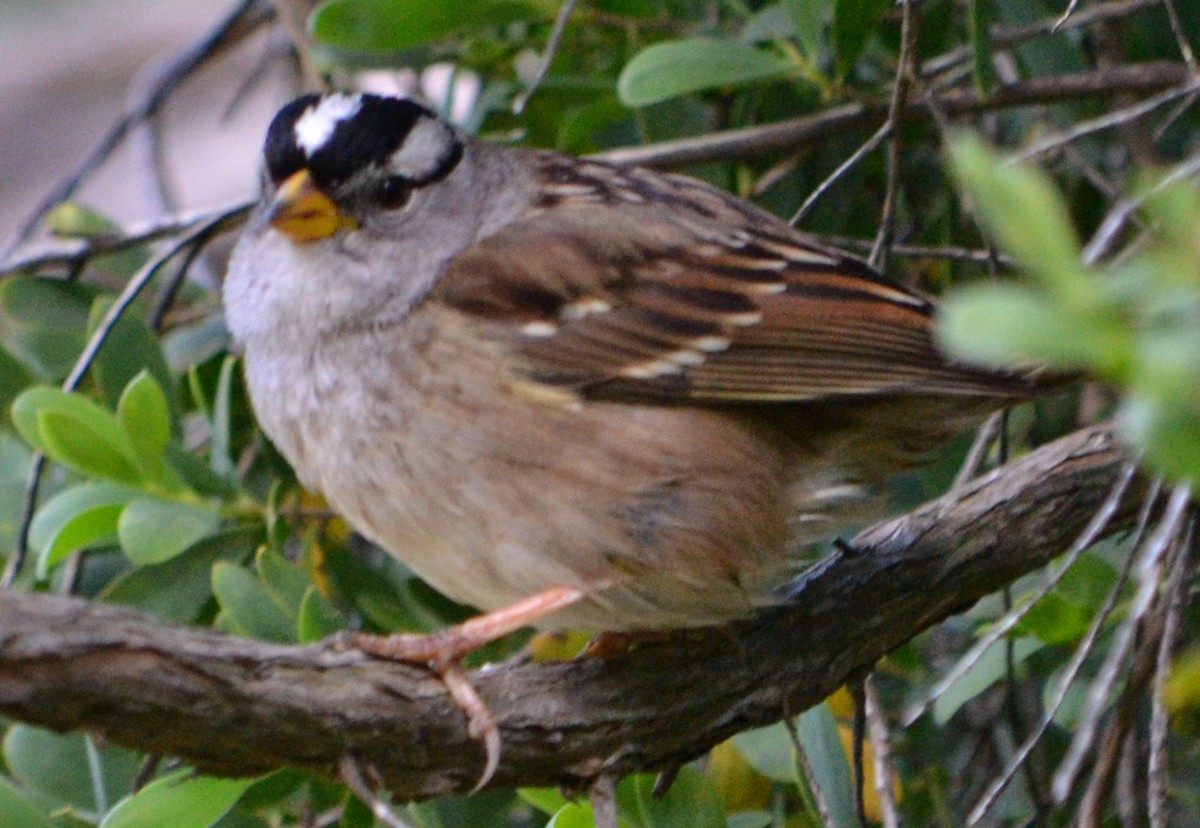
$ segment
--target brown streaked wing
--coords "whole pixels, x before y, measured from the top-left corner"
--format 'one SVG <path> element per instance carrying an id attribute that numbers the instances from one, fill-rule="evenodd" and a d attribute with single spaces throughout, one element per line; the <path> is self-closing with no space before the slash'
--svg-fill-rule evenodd
<path id="1" fill-rule="evenodd" d="M 908 393 L 1007 397 L 1029 392 L 1025 378 L 953 365 L 935 348 L 931 336 L 932 307 L 926 299 L 886 279 L 858 260 L 807 244 L 797 232 L 757 208 L 699 183 L 639 170 L 624 170 L 587 164 L 588 181 L 609 173 L 619 185 L 608 190 L 636 194 L 614 209 L 574 180 L 567 194 L 466 250 L 451 262 L 432 295 L 481 321 L 496 336 L 511 339 L 519 357 L 519 369 L 535 382 L 603 399 L 711 402 L 791 402 L 853 396 Z M 695 211 L 681 194 L 703 193 Z"/>

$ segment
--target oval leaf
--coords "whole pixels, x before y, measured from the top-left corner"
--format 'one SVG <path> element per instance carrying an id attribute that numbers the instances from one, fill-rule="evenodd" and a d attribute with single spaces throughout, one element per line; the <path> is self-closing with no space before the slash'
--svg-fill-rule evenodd
<path id="1" fill-rule="evenodd" d="M 117 528 L 119 542 L 128 559 L 136 565 L 143 565 L 161 563 L 177 556 L 202 539 L 215 532 L 221 520 L 215 509 L 173 501 L 143 497 L 130 502 L 121 513 Z"/>
<path id="2" fill-rule="evenodd" d="M 396 51 L 475 29 L 523 20 L 537 19 L 549 16 L 553 8 L 541 3 L 512 0 L 332 0 L 319 6 L 312 16 L 312 31 L 316 39 L 330 45 L 358 51 L 375 52 Z"/>
<path id="3" fill-rule="evenodd" d="M 655 44 L 639 52 L 622 70 L 617 87 L 620 100 L 628 106 L 643 106 L 695 91 L 782 77 L 792 68 L 788 61 L 770 52 L 746 43 L 705 38 L 696 38 Z"/>
<path id="4" fill-rule="evenodd" d="M 208 828 L 230 809 L 247 789 L 256 782 L 256 778 L 226 779 L 193 775 L 192 771 L 185 769 L 155 781 L 135 794 L 120 801 L 109 813 L 101 824 L 101 828 L 160 828 L 165 825 L 174 828 Z"/>
<path id="5" fill-rule="evenodd" d="M 16 789 L 4 777 L 0 776 L 0 824 L 4 825 L 21 826 L 25 828 L 55 828 L 55 824 Z"/>
<path id="6" fill-rule="evenodd" d="M 30 545 L 44 556 L 52 554 L 52 547 L 57 548 L 59 535 L 63 533 L 66 526 L 81 514 L 106 507 L 121 507 L 139 494 L 133 489 L 108 483 L 87 483 L 68 488 L 57 494 L 40 507 L 30 527 Z M 114 523 L 107 531 L 116 530 L 115 517 Z M 39 569 L 44 565 L 39 561 Z"/>
<path id="7" fill-rule="evenodd" d="M 240 634 L 283 643 L 292 643 L 297 640 L 295 624 L 279 607 L 259 580 L 247 570 L 232 564 L 221 562 L 212 567 L 212 582 L 213 592 L 232 630 Z"/>
<path id="8" fill-rule="evenodd" d="M 142 482 L 132 442 L 114 415 L 85 397 L 49 387 L 37 387 L 24 392 L 13 403 L 12 418 L 18 433 L 28 442 L 51 458 L 84 474 L 131 484 Z"/>
<path id="9" fill-rule="evenodd" d="M 170 409 L 165 395 L 158 383 L 148 371 L 143 370 L 132 379 L 121 394 L 117 407 L 117 416 L 144 462 L 159 462 L 169 439 L 171 430 Z"/>

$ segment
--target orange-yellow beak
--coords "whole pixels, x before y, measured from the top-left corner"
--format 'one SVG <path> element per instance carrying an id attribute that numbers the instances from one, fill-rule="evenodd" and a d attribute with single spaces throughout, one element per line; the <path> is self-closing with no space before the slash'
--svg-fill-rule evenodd
<path id="1" fill-rule="evenodd" d="M 357 222 L 351 217 L 340 212 L 331 198 L 318 188 L 307 170 L 301 169 L 285 180 L 280 186 L 271 205 L 268 220 L 272 226 L 295 242 L 302 243 L 328 237 L 339 229 L 357 227 Z"/>

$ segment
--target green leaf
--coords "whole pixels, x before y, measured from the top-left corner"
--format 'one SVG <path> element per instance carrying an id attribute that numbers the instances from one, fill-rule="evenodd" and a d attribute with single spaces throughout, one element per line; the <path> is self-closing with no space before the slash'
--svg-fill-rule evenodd
<path id="1" fill-rule="evenodd" d="M 283 643 L 294 643 L 297 639 L 295 625 L 278 606 L 262 583 L 249 571 L 233 564 L 218 562 L 212 569 L 213 592 L 232 629 L 240 634 Z"/>
<path id="2" fill-rule="evenodd" d="M 570 804 L 566 797 L 556 788 L 522 788 L 517 790 L 518 797 L 546 814 L 553 814 Z"/>
<path id="3" fill-rule="evenodd" d="M 212 568 L 217 561 L 225 561 L 238 564 L 248 561 L 262 540 L 261 525 L 224 530 L 205 539 L 165 563 L 135 568 L 121 575 L 99 594 L 104 601 L 132 606 L 164 620 L 185 623 L 194 622 L 212 597 Z"/>
<path id="4" fill-rule="evenodd" d="M 332 46 L 363 52 L 391 52 L 477 30 L 524 20 L 542 19 L 553 14 L 554 4 L 524 0 L 330 0 L 317 7 L 311 19 L 311 31 L 317 40 Z"/>
<path id="5" fill-rule="evenodd" d="M 684 765 L 666 793 L 658 798 L 652 794 L 657 777 L 653 774 L 637 774 L 627 778 L 619 785 L 618 802 L 625 810 L 625 815 L 631 823 L 648 828 L 675 828 L 682 825 L 691 828 L 725 828 L 725 816 L 723 802 L 708 777 L 693 767 Z"/>
<path id="6" fill-rule="evenodd" d="M 117 482 L 138 485 L 143 481 L 131 439 L 112 413 L 82 396 L 47 387 L 35 387 L 21 394 L 12 405 L 12 418 L 19 435 L 51 458 L 86 475 L 107 478 Z"/>
<path id="7" fill-rule="evenodd" d="M 973 64 L 973 78 L 976 88 L 984 98 L 989 96 L 995 84 L 995 72 L 990 34 L 992 19 L 992 0 L 968 0 L 968 25 Z"/>
<path id="8" fill-rule="evenodd" d="M 171 432 L 179 436 L 181 429 L 173 392 L 174 380 L 157 337 L 144 320 L 127 312 L 113 324 L 90 369 L 90 374 L 96 381 L 104 402 L 108 407 L 115 408 L 128 385 L 144 372 L 149 372 L 164 393 L 164 401 L 168 413 Z M 104 295 L 93 303 L 88 322 L 88 333 L 92 335 L 116 300 Z"/>
<path id="9" fill-rule="evenodd" d="M 340 612 L 314 587 L 309 587 L 304 596 L 298 611 L 297 630 L 300 643 L 309 643 L 320 640 L 337 632 L 345 627 L 345 620 Z"/>
<path id="10" fill-rule="evenodd" d="M 117 528 L 120 545 L 130 561 L 136 565 L 142 565 L 162 563 L 180 554 L 202 539 L 214 533 L 220 524 L 219 514 L 214 508 L 151 497 L 141 497 L 129 503 L 121 513 Z"/>
<path id="11" fill-rule="evenodd" d="M 833 40 L 837 73 L 838 77 L 844 77 L 849 73 L 880 25 L 890 5 L 889 0 L 834 0 L 833 11 Z"/>
<path id="12" fill-rule="evenodd" d="M 237 360 L 232 356 L 227 356 L 222 362 L 217 384 L 213 406 L 210 445 L 210 468 L 217 475 L 230 478 L 235 474 L 236 468 L 231 455 L 231 422 L 232 394 L 234 370 Z"/>
<path id="13" fill-rule="evenodd" d="M 45 796 L 55 803 L 93 812 L 99 810 L 101 803 L 96 802 L 96 788 L 89 767 L 85 735 L 77 732 L 61 734 L 24 724 L 16 724 L 5 735 L 3 747 L 4 763 L 9 772 L 24 786 Z M 101 772 L 100 781 L 105 792 L 127 790 L 141 761 L 135 753 L 121 748 L 107 747 L 96 752 Z"/>
<path id="14" fill-rule="evenodd" d="M 590 805 L 582 803 L 568 803 L 557 811 L 546 824 L 546 828 L 595 828 L 594 816 Z"/>
<path id="15" fill-rule="evenodd" d="M 120 396 L 117 406 L 117 416 L 144 462 L 160 462 L 171 433 L 170 409 L 165 395 L 159 384 L 148 371 L 142 370 L 130 381 Z"/>
<path id="16" fill-rule="evenodd" d="M 796 721 L 799 737 L 814 778 L 808 780 L 821 790 L 830 813 L 832 823 L 836 825 L 857 825 L 855 792 L 850 767 L 839 736 L 837 723 L 827 704 L 823 703 L 803 712 Z"/>
<path id="17" fill-rule="evenodd" d="M 793 67 L 788 61 L 771 52 L 746 43 L 705 38 L 695 38 L 655 44 L 639 52 L 623 69 L 618 80 L 618 97 L 628 106 L 642 106 L 697 91 L 784 77 Z"/>
<path id="18" fill-rule="evenodd" d="M 767 828 L 775 824 L 774 815 L 766 811 L 744 811 L 731 814 L 727 817 L 727 828 Z"/>
<path id="19" fill-rule="evenodd" d="M 94 543 L 116 530 L 116 521 L 123 506 L 139 494 L 136 490 L 109 483 L 86 483 L 65 489 L 57 494 L 38 509 L 30 528 L 29 542 L 32 548 L 39 550 L 38 571 L 40 577 L 45 577 L 46 572 L 66 554 L 74 550 Z"/>
<path id="20" fill-rule="evenodd" d="M 957 290 L 942 301 L 936 332 L 940 343 L 950 353 L 967 361 L 1000 367 L 1016 363 L 1037 364 L 1047 362 L 1063 368 L 1087 368 L 1110 375 L 1121 373 L 1130 360 L 1128 339 L 1119 327 L 1119 320 L 1101 316 L 1079 318 L 1065 311 L 1052 300 L 1032 289 L 1008 283 L 972 284 Z"/>
<path id="21" fill-rule="evenodd" d="M 4 777 L 0 775 L 0 825 L 15 826 L 22 828 L 56 828 L 54 823 L 25 797 Z"/>
<path id="22" fill-rule="evenodd" d="M 45 221 L 47 228 L 55 235 L 67 237 L 96 238 L 121 231 L 119 224 L 100 212 L 79 203 L 70 201 L 60 203 L 47 214 Z M 137 246 L 95 258 L 89 264 L 123 277 L 131 276 L 149 259 L 149 252 L 145 246 Z"/>
<path id="23" fill-rule="evenodd" d="M 66 285 L 32 277 L 14 277 L 0 281 L 0 340 L 9 352 L 43 380 L 57 382 L 66 376 L 83 348 L 89 308 L 94 296 L 93 289 L 78 285 Z"/>
<path id="24" fill-rule="evenodd" d="M 1007 675 L 1006 641 L 1001 640 L 984 652 L 977 662 L 935 702 L 933 709 L 934 720 L 940 725 L 944 724 L 968 701 L 976 697 Z M 1020 664 L 1030 655 L 1043 647 L 1043 643 L 1035 639 L 1025 637 L 1015 640 L 1013 647 L 1015 663 Z"/>
<path id="25" fill-rule="evenodd" d="M 260 580 L 278 606 L 290 617 L 296 617 L 308 591 L 312 586 L 311 580 L 297 565 L 287 560 L 275 549 L 269 546 L 263 546 L 256 555 L 256 567 Z"/>
<path id="26" fill-rule="evenodd" d="M 39 580 L 48 577 L 49 570 L 72 552 L 89 546 L 110 545 L 116 542 L 116 531 L 119 518 L 123 508 L 123 504 L 112 504 L 95 507 L 76 513 L 55 533 L 38 558 L 37 573 Z"/>
<path id="27" fill-rule="evenodd" d="M 796 767 L 793 744 L 786 726 L 782 721 L 772 725 L 736 734 L 732 739 L 735 746 L 753 768 L 766 777 L 778 782 L 793 783 L 796 779 Z"/>
<path id="28" fill-rule="evenodd" d="M 782 4 L 793 20 L 796 37 L 809 60 L 815 62 L 821 55 L 825 38 L 825 29 L 832 17 L 832 0 L 783 0 Z"/>
<path id="29" fill-rule="evenodd" d="M 12 403 L 21 392 L 33 383 L 33 377 L 22 364 L 5 350 L 0 347 L 0 426 L 5 425 L 9 418 L 9 411 Z"/>
<path id="30" fill-rule="evenodd" d="M 193 771 L 184 769 L 155 781 L 136 793 L 122 800 L 110 811 L 99 828 L 161 828 L 166 825 L 175 828 L 207 828 L 233 807 L 244 791 L 255 782 L 256 778 L 226 779 L 194 775 Z"/>
<path id="31" fill-rule="evenodd" d="M 1174 480 L 1200 480 L 1200 411 L 1190 411 L 1182 406 L 1169 404 L 1158 398 L 1136 393 L 1126 398 L 1118 414 L 1117 421 L 1123 434 L 1130 443 L 1145 450 L 1148 462 Z"/>
<path id="32" fill-rule="evenodd" d="M 1079 247 L 1065 202 L 1046 174 L 1029 164 L 1005 165 L 978 137 L 964 134 L 952 142 L 950 152 L 954 170 L 962 187 L 971 199 L 982 222 L 1004 250 L 1018 260 L 1022 267 L 1052 289 L 1068 305 L 1091 304 L 1097 297 L 1096 287 L 1081 265 Z"/>

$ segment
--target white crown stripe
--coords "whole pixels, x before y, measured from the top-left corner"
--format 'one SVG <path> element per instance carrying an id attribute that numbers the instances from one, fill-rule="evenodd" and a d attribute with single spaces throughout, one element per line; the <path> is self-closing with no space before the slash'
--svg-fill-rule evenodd
<path id="1" fill-rule="evenodd" d="M 323 147 L 341 122 L 353 117 L 361 107 L 361 96 L 337 93 L 322 98 L 316 105 L 305 110 L 295 123 L 294 132 L 297 144 L 310 158 Z"/>

